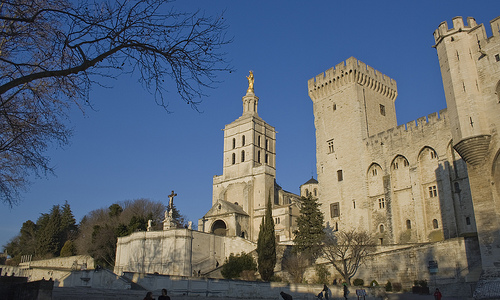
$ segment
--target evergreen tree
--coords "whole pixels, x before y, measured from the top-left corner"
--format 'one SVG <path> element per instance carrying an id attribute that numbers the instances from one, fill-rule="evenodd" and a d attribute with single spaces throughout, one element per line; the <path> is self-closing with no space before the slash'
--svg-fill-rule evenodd
<path id="1" fill-rule="evenodd" d="M 317 199 L 312 197 L 312 195 L 308 195 L 307 197 L 301 197 L 301 202 L 300 215 L 297 219 L 297 225 L 298 229 L 294 232 L 295 236 L 294 240 L 295 248 L 294 246 L 295 251 L 304 254 L 312 259 L 317 258 L 321 252 L 321 246 L 324 236 L 324 231 L 323 222 L 324 218 L 323 214 L 320 210 L 320 204 Z"/>
<path id="2" fill-rule="evenodd" d="M 60 251 L 60 238 L 61 218 L 60 209 L 58 205 L 54 205 L 49 214 L 42 214 L 37 221 L 36 248 L 35 258 L 50 258 L 56 256 Z"/>
<path id="3" fill-rule="evenodd" d="M 269 197 L 265 213 L 261 222 L 257 245 L 258 261 L 258 269 L 262 279 L 269 282 L 274 274 L 274 269 L 276 262 L 276 250 L 275 233 L 274 222 L 272 216 L 271 199 Z"/>
<path id="4" fill-rule="evenodd" d="M 34 255 L 36 247 L 36 230 L 37 232 L 36 224 L 30 220 L 24 222 L 21 228 L 20 232 L 19 241 L 20 255 Z"/>
<path id="5" fill-rule="evenodd" d="M 77 232 L 78 228 L 76 224 L 76 221 L 72 212 L 70 206 L 66 201 L 62 208 L 61 217 L 61 233 L 62 237 L 61 242 L 62 246 L 68 240 L 74 240 L 76 237 Z"/>
<path id="6" fill-rule="evenodd" d="M 73 241 L 71 240 L 67 240 L 64 244 L 60 252 L 60 257 L 67 257 L 71 256 L 76 255 L 76 248 Z"/>

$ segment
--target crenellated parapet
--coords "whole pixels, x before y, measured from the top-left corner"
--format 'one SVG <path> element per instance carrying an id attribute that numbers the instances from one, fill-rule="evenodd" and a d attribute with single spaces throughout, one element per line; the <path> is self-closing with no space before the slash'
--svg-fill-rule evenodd
<path id="1" fill-rule="evenodd" d="M 309 96 L 314 100 L 332 93 L 336 90 L 348 84 L 355 83 L 371 89 L 389 98 L 394 101 L 397 96 L 397 86 L 396 81 L 378 71 L 353 57 L 351 57 L 344 62 L 342 62 L 315 77 L 309 80 L 308 83 Z"/>
<path id="2" fill-rule="evenodd" d="M 366 139 L 366 144 L 368 147 L 372 145 L 378 145 L 382 142 L 386 143 L 388 141 L 396 139 L 400 141 L 403 140 L 407 140 L 402 144 L 411 144 L 411 140 L 418 136 L 425 138 L 432 135 L 436 131 L 437 127 L 446 126 L 447 114 L 447 108 L 439 111 L 428 115 L 387 130 L 371 136 Z M 438 130 L 444 129 L 442 127 Z"/>
<path id="3" fill-rule="evenodd" d="M 477 34 L 477 39 L 480 43 L 484 42 L 488 42 L 491 38 L 488 37 L 485 29 L 483 24 L 478 25 L 473 17 L 467 17 L 467 22 L 465 25 L 463 18 L 458 16 L 452 19 L 453 27 L 449 29 L 447 21 L 443 21 L 439 26 L 434 32 L 435 45 L 434 47 L 438 45 L 443 39 L 456 33 L 462 32 L 466 32 L 470 33 L 473 32 Z M 492 37 L 500 37 L 500 16 L 490 21 L 490 25 L 492 30 Z"/>

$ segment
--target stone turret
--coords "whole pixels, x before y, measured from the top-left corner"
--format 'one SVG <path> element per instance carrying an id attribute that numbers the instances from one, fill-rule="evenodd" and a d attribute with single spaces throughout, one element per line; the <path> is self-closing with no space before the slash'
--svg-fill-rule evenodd
<path id="1" fill-rule="evenodd" d="M 451 118 L 454 147 L 466 162 L 475 165 L 481 163 L 487 153 L 491 137 L 488 128 L 489 118 L 485 115 L 481 88 L 479 84 L 479 76 L 477 68 L 477 61 L 486 57 L 481 45 L 481 41 L 485 42 L 485 34 L 484 27 L 478 26 L 474 18 L 468 17 L 466 26 L 461 17 L 454 17 L 453 22 L 453 28 L 448 28 L 447 22 L 442 22 L 434 33 L 435 44 L 440 62 L 443 82 L 449 114 Z"/>
<path id="2" fill-rule="evenodd" d="M 498 136 L 500 121 L 500 17 L 490 22 L 493 36 L 488 37 L 483 24 L 478 25 L 474 19 L 469 17 L 466 25 L 461 17 L 454 17 L 453 28 L 448 28 L 447 22 L 442 22 L 434 33 L 435 45 L 440 63 L 453 140 L 453 147 L 466 162 L 471 190 L 481 252 L 482 274 L 475 292 L 475 299 L 496 299 L 500 297 L 500 217 L 500 171 L 500 158 L 500 140 Z"/>

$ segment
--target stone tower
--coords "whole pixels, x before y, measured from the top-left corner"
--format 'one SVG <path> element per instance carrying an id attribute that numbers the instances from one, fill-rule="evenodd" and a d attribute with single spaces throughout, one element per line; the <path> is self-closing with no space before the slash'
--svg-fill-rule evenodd
<path id="1" fill-rule="evenodd" d="M 243 237 L 253 241 L 257 241 L 260 223 L 268 200 L 276 204 L 275 181 L 275 129 L 259 117 L 257 112 L 259 98 L 254 94 L 253 81 L 246 94 L 242 99 L 243 113 L 239 118 L 224 127 L 223 175 L 213 177 L 213 189 L 212 208 L 199 223 L 203 231 Z M 226 230 L 225 234 L 222 230 Z"/>
<path id="2" fill-rule="evenodd" d="M 461 17 L 454 17 L 453 28 L 448 28 L 447 22 L 442 22 L 434 33 L 435 45 L 439 59 L 451 126 L 454 148 L 466 162 L 467 166 L 481 252 L 483 272 L 476 293 L 477 298 L 500 297 L 500 219 L 500 140 L 498 136 L 500 128 L 500 16 L 490 22 L 493 36 L 488 37 L 483 24 L 478 25 L 474 19 L 469 17 L 466 25 Z M 488 294 L 495 289 L 497 294 Z"/>
<path id="3" fill-rule="evenodd" d="M 320 199 L 325 215 L 325 220 L 341 224 L 346 228 L 358 228 L 366 230 L 370 229 L 370 216 L 368 210 L 359 210 L 361 202 L 366 198 L 367 192 L 366 173 L 359 170 L 366 170 L 365 164 L 368 157 L 363 141 L 370 136 L 396 126 L 397 122 L 394 102 L 397 96 L 397 87 L 395 81 L 352 57 L 310 80 L 308 84 L 309 95 L 313 102 L 316 133 L 316 149 L 318 180 L 321 186 L 321 195 Z M 358 201 L 358 210 L 355 211 L 356 201 Z"/>

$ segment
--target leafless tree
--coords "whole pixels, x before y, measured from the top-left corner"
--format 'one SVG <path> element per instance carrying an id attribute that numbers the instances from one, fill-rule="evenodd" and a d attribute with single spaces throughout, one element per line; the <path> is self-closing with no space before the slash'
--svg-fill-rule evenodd
<path id="1" fill-rule="evenodd" d="M 287 254 L 289 255 L 284 256 L 282 264 L 283 269 L 290 274 L 291 278 L 294 283 L 302 283 L 303 281 L 304 274 L 308 267 L 311 265 L 310 261 L 310 257 L 306 254 L 294 251 Z"/>
<path id="2" fill-rule="evenodd" d="M 338 231 L 326 230 L 325 240 L 322 249 L 324 257 L 329 261 L 350 286 L 350 280 L 356 273 L 366 256 L 371 252 L 375 250 L 375 245 L 370 235 L 364 231 L 357 231 L 355 229 L 348 231 Z"/>
<path id="3" fill-rule="evenodd" d="M 114 204 L 108 208 L 102 208 L 94 210 L 88 213 L 80 223 L 79 234 L 75 242 L 79 254 L 89 254 L 100 263 L 106 266 L 113 266 L 115 261 L 117 237 L 121 236 L 126 232 L 130 231 L 131 221 L 135 218 L 147 223 L 147 219 L 152 219 L 154 224 L 156 224 L 156 230 L 161 230 L 166 205 L 160 202 L 155 202 L 148 199 L 140 198 L 142 199 L 128 200 Z M 112 207 L 118 207 L 120 210 L 113 210 Z"/>
<path id="4" fill-rule="evenodd" d="M 156 102 L 165 108 L 169 105 L 163 95 L 166 90 L 176 90 L 180 97 L 195 109 L 205 88 L 215 87 L 217 74 L 222 71 L 230 71 L 221 48 L 231 41 L 224 36 L 227 28 L 222 16 L 206 16 L 200 12 L 190 13 L 175 12 L 169 0 L 2 0 L 0 7 L 0 196 L 2 201 L 12 205 L 17 201 L 19 193 L 26 185 L 26 176 L 33 172 L 39 176 L 52 170 L 44 153 L 50 143 L 66 144 L 72 132 L 65 125 L 68 110 L 72 104 L 82 108 L 89 103 L 89 88 L 103 78 L 114 78 L 123 73 L 137 73 L 143 86 L 152 93 Z"/>

